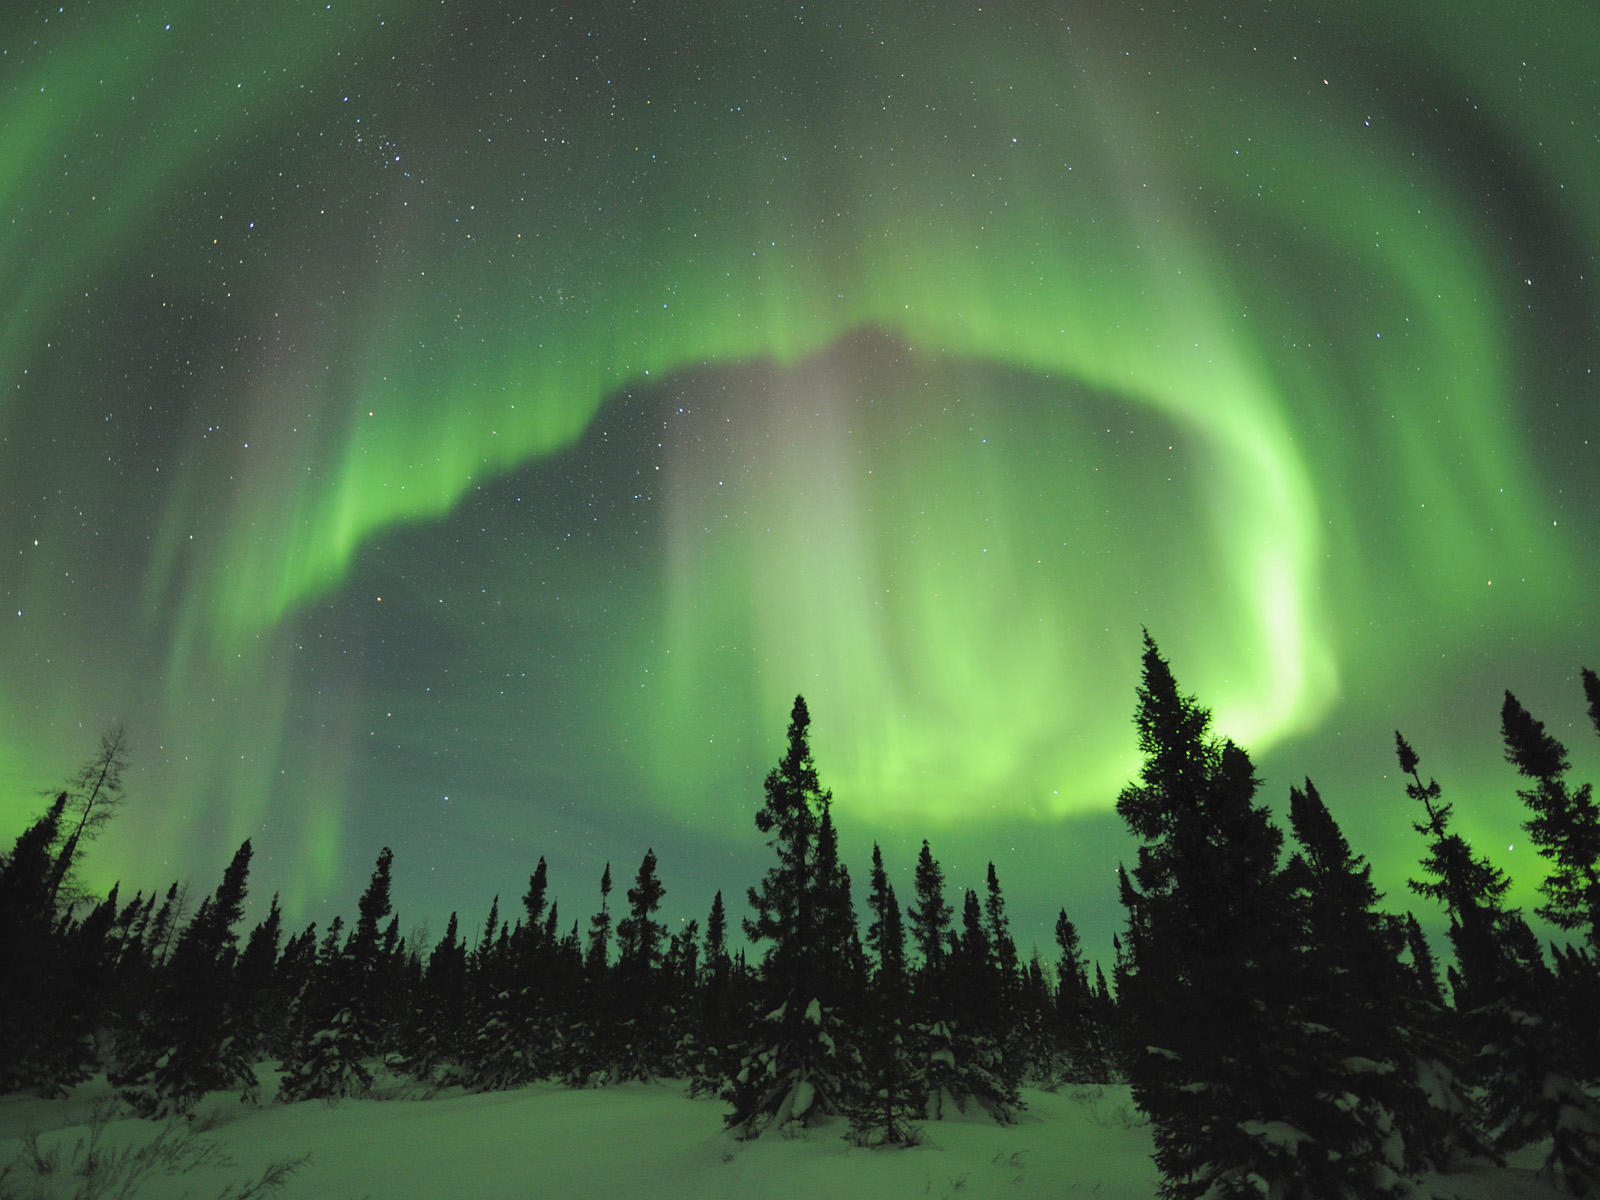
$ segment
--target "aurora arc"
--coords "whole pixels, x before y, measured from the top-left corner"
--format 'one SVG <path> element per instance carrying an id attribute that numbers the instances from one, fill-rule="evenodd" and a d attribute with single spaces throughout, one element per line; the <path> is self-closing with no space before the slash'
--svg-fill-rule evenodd
<path id="1" fill-rule="evenodd" d="M 684 774 L 683 731 L 713 696 L 754 700 L 766 726 L 798 687 L 827 692 L 818 751 L 863 820 L 965 822 L 975 811 L 1052 818 L 1108 806 L 1130 763 L 1125 714 L 1102 694 L 1107 671 L 1132 679 L 1131 621 L 1191 642 L 1192 678 L 1228 732 L 1259 752 L 1314 729 L 1338 698 L 1348 663 L 1379 651 L 1339 615 L 1427 593 L 1442 640 L 1465 639 L 1499 602 L 1482 584 L 1536 547 L 1542 614 L 1576 604 L 1582 548 L 1547 520 L 1551 502 L 1514 404 L 1522 356 L 1503 315 L 1520 301 L 1487 217 L 1449 164 L 1419 152 L 1411 97 L 1471 79 L 1483 136 L 1518 145 L 1551 191 L 1594 194 L 1600 161 L 1557 106 L 1593 90 L 1579 48 L 1600 42 L 1600 17 L 1574 4 L 1533 5 L 1517 29 L 1559 28 L 1530 46 L 1547 95 L 1535 98 L 1496 65 L 1508 33 L 1495 5 L 1452 7 L 1450 23 L 1376 3 L 1342 10 L 1342 31 L 1300 11 L 1252 30 L 1194 34 L 1222 14 L 1194 5 L 1183 22 L 1001 5 L 920 22 L 876 6 L 663 18 L 612 5 L 518 23 L 485 8 L 363 4 L 285 9 L 260 31 L 204 5 L 170 5 L 162 19 L 67 14 L 43 29 L 3 104 L 4 206 L 15 216 L 0 239 L 6 424 L 18 427 L 41 380 L 82 379 L 56 343 L 98 288 L 215 313 L 259 335 L 254 365 L 189 402 L 229 412 L 230 460 L 162 484 L 134 603 L 171 727 L 193 722 L 196 689 L 217 680 L 247 698 L 194 740 L 228 743 L 249 711 L 249 778 L 214 758 L 202 775 L 240 797 L 230 823 L 246 832 L 270 805 L 296 684 L 277 656 L 297 619 L 345 589 L 366 550 L 403 528 L 446 521 L 475 490 L 572 449 L 617 398 L 718 369 L 761 385 L 736 403 L 760 429 L 739 445 L 760 465 L 741 520 L 714 528 L 715 485 L 687 449 L 666 453 L 665 580 L 626 657 L 657 662 L 655 688 L 591 681 L 611 737 L 630 729 L 655 778 Z M 1029 443 L 1069 428 L 1086 448 L 1097 415 L 1130 411 L 1166 435 L 1172 498 L 1143 497 L 1123 554 L 1152 554 L 1165 524 L 1204 547 L 1201 598 L 1120 594 L 1117 563 L 1096 567 L 1089 604 L 1073 537 L 1106 552 L 1104 488 L 1065 499 L 1046 462 L 1012 473 Z M 950 449 L 954 425 L 933 423 L 950 476 L 971 482 L 928 508 L 915 498 L 934 441 L 880 431 L 872 481 L 855 471 L 859 380 L 828 375 L 833 347 L 877 330 L 996 433 Z M 351 782 L 331 749 L 296 770 L 336 798 Z M 330 871 L 340 823 L 336 801 L 304 836 Z M 42 574 L 21 583 L 24 612 L 60 606 Z M 1033 379 L 1035 411 L 1001 420 L 1016 378 Z M 1563 209 L 1569 235 L 1600 243 L 1595 211 Z M 181 455 L 200 455 L 198 421 L 180 426 Z M 730 632 L 745 643 L 731 668 L 718 653 Z M 1376 540 L 1402 549 L 1369 562 L 1358 549 Z M 915 546 L 880 528 L 887 508 Z M 1048 493 L 1050 528 L 1027 514 Z M 1374 58 L 1350 58 L 1351 28 Z M 1169 594 L 1193 582 L 1155 573 Z"/>

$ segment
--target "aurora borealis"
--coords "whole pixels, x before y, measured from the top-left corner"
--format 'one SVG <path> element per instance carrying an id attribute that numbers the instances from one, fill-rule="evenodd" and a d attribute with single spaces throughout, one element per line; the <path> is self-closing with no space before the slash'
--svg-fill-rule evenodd
<path id="1" fill-rule="evenodd" d="M 1139 628 L 1149 626 L 1180 679 L 1255 756 L 1274 805 L 1308 772 L 1392 893 L 1418 856 L 1390 747 L 1398 725 L 1526 896 L 1538 865 L 1518 840 L 1515 782 L 1496 745 L 1501 690 L 1509 687 L 1572 748 L 1580 776 L 1598 763 L 1575 674 L 1600 662 L 1596 419 L 1600 224 L 1600 15 L 1584 4 L 1108 5 L 764 5 L 332 3 L 175 3 L 14 6 L 0 20 L 0 525 L 9 569 L 0 578 L 0 833 L 8 839 L 119 718 L 136 742 L 126 810 L 90 864 L 102 882 L 211 881 L 241 838 L 255 837 L 259 886 L 303 914 L 350 907 L 380 845 L 393 844 L 402 917 L 477 912 L 545 855 L 569 918 L 585 912 L 604 859 L 626 872 L 654 845 L 673 912 L 701 917 L 716 887 L 738 896 L 763 852 L 750 820 L 796 691 L 811 703 L 818 761 L 858 875 L 874 837 L 904 871 L 926 835 L 962 887 L 995 858 L 1028 944 L 1063 902 L 1110 931 L 1115 859 L 1130 852 L 1111 805 L 1131 769 Z"/>

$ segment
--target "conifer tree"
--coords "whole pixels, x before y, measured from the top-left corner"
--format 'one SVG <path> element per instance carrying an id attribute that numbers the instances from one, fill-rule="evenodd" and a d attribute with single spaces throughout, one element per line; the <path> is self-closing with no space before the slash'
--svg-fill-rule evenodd
<path id="1" fill-rule="evenodd" d="M 908 984 L 906 971 L 904 926 L 898 902 L 883 865 L 880 847 L 874 842 L 869 880 L 868 910 L 872 914 L 865 941 L 875 960 L 869 1017 L 872 1033 L 862 1047 L 865 1087 L 850 1109 L 851 1139 L 860 1145 L 890 1146 L 915 1144 L 920 1138 L 908 1121 L 923 1108 L 922 1081 L 912 1064 L 904 1016 Z"/>
<path id="2" fill-rule="evenodd" d="M 324 941 L 316 973 L 296 1001 L 293 1032 L 282 1068 L 279 1096 L 285 1101 L 360 1096 L 371 1090 L 373 1078 L 367 1059 L 380 1052 L 387 1033 L 380 1025 L 378 997 L 384 984 L 382 945 L 379 924 L 390 912 L 390 875 L 393 853 L 387 846 L 380 851 L 372 876 L 358 904 L 358 921 L 347 945 L 340 946 L 341 919 L 336 916 Z"/>
<path id="3" fill-rule="evenodd" d="M 0 1092 L 29 1091 L 47 1097 L 58 1096 L 91 1074 L 93 1049 L 80 998 L 73 995 L 72 982 L 62 970 L 62 940 L 56 933 L 57 908 L 53 887 L 57 858 L 51 851 L 64 822 L 68 796 L 58 795 L 46 813 L 20 833 L 9 856 L 0 865 L 0 1015 Z"/>
<path id="4" fill-rule="evenodd" d="M 1059 911 L 1053 932 L 1059 954 L 1055 994 L 1056 1018 L 1064 1046 L 1064 1067 L 1050 1083 L 1070 1082 L 1082 1083 L 1107 1081 L 1109 1074 L 1107 1052 L 1097 1014 L 1097 993 L 1091 990 L 1086 963 L 1077 929 L 1063 908 Z M 1099 976 L 1100 987 L 1105 987 L 1102 972 Z"/>
<path id="5" fill-rule="evenodd" d="M 900 997 L 904 993 L 906 973 L 904 927 L 899 906 L 883 865 L 880 847 L 875 841 L 873 846 L 868 905 L 871 918 L 865 941 L 875 958 L 875 982 L 880 993 Z"/>
<path id="6" fill-rule="evenodd" d="M 665 998 L 659 979 L 666 929 L 654 919 L 666 892 L 656 873 L 657 860 L 652 848 L 648 849 L 638 870 L 634 884 L 627 892 L 630 914 L 618 923 L 618 955 L 617 978 L 621 994 L 617 999 L 617 1010 L 624 1024 L 616 1048 L 616 1076 L 622 1079 L 651 1079 L 666 1066 L 666 1046 L 661 1042 L 665 1031 L 663 1004 Z"/>
<path id="7" fill-rule="evenodd" d="M 1396 746 L 1401 769 L 1413 779 L 1406 793 L 1423 804 L 1428 819 L 1413 826 L 1430 839 L 1422 866 L 1426 879 L 1410 881 L 1413 890 L 1445 904 L 1459 970 L 1456 1000 L 1465 1032 L 1476 1046 L 1477 1081 L 1484 1087 L 1484 1126 L 1495 1131 L 1492 1146 L 1502 1154 L 1547 1137 L 1552 1141 L 1542 1174 L 1578 1196 L 1600 1187 L 1600 1105 L 1571 1073 L 1570 1040 L 1554 1021 L 1555 982 L 1520 914 L 1502 903 L 1511 881 L 1486 858 L 1474 855 L 1464 839 L 1448 830 L 1451 805 L 1442 802 L 1438 782 L 1422 783 L 1417 754 L 1397 731 Z M 1530 738 L 1522 743 L 1535 753 L 1549 749 Z"/>
<path id="8" fill-rule="evenodd" d="M 538 931 L 545 910 L 546 894 L 548 885 L 546 860 L 541 856 L 530 878 L 529 888 L 523 899 L 524 908 L 526 915 L 525 929 L 531 932 Z"/>
<path id="9" fill-rule="evenodd" d="M 739 1033 L 733 1026 L 736 1006 L 733 994 L 733 964 L 727 949 L 727 919 L 721 890 L 715 893 L 707 920 L 697 1006 L 697 1025 L 693 1032 L 694 1046 L 688 1051 L 691 1095 L 721 1090 L 731 1077 L 737 1065 Z"/>
<path id="10" fill-rule="evenodd" d="M 944 900 L 943 892 L 944 880 L 942 869 L 931 853 L 928 842 L 923 840 L 914 876 L 916 903 L 908 911 L 912 935 L 921 959 L 918 975 L 922 992 L 937 995 L 943 988 L 945 951 L 953 910 Z"/>
<path id="11" fill-rule="evenodd" d="M 1423 784 L 1417 754 L 1396 730 L 1396 752 L 1402 773 L 1411 776 L 1405 793 L 1423 805 L 1426 819 L 1412 823 L 1415 830 L 1429 839 L 1427 853 L 1421 863 L 1424 878 L 1408 881 L 1412 891 L 1443 904 L 1449 920 L 1449 932 L 1464 992 L 1455 996 L 1457 1008 L 1470 1009 L 1503 994 L 1509 981 L 1504 977 L 1507 962 L 1501 951 L 1505 911 L 1502 901 L 1511 881 L 1485 856 L 1475 856 L 1464 838 L 1448 830 L 1454 805 L 1442 801 L 1442 790 L 1434 778 Z"/>
<path id="12" fill-rule="evenodd" d="M 258 1085 L 252 1065 L 254 1042 L 252 1015 L 236 988 L 236 926 L 242 917 L 252 851 L 248 838 L 234 855 L 216 892 L 204 901 L 179 938 L 149 1007 L 118 1043 L 118 1066 L 107 1076 L 120 1095 L 142 1116 L 188 1112 L 206 1091 L 243 1087 L 245 1098 L 253 1100 Z"/>
<path id="13" fill-rule="evenodd" d="M 1444 1003 L 1435 957 L 1413 913 L 1408 911 L 1404 917 L 1406 943 L 1410 955 L 1412 970 L 1417 986 L 1424 1000 L 1435 1007 L 1442 1008 Z"/>
<path id="14" fill-rule="evenodd" d="M 127 767 L 130 745 L 124 727 L 118 723 L 102 734 L 98 751 L 69 779 L 65 790 L 66 804 L 58 833 L 61 840 L 50 879 L 49 892 L 52 903 L 60 897 L 72 900 L 80 899 L 79 889 L 72 883 L 72 868 L 88 842 L 97 836 L 114 816 L 124 797 L 123 774 Z"/>
<path id="15" fill-rule="evenodd" d="M 778 859 L 748 896 L 755 917 L 745 920 L 745 933 L 754 944 L 768 943 L 764 960 L 768 1010 L 754 1033 L 755 1042 L 723 1096 L 732 1105 L 726 1121 L 746 1138 L 796 1123 L 803 1126 L 844 1109 L 861 1073 L 849 1033 L 835 1013 L 827 993 L 838 985 L 831 971 L 837 949 L 836 922 L 841 900 L 838 873 L 826 862 L 819 871 L 817 848 L 832 793 L 822 789 L 809 744 L 810 716 L 803 697 L 796 697 L 791 713 L 785 753 L 764 782 L 764 802 L 754 821 Z"/>
<path id="16" fill-rule="evenodd" d="M 987 866 L 986 897 L 984 902 L 985 930 L 1001 979 L 1002 996 L 1008 995 L 1015 989 L 1019 968 L 1018 952 L 1011 934 L 1004 899 L 994 863 L 990 861 Z"/>
<path id="17" fill-rule="evenodd" d="M 1179 691 L 1170 669 L 1147 632 L 1135 722 L 1144 763 L 1138 780 L 1119 795 L 1117 809 L 1141 843 L 1133 879 L 1122 879 L 1123 899 L 1129 906 L 1130 957 L 1117 994 L 1139 1051 L 1128 1062 L 1136 1101 L 1152 1120 L 1165 1200 L 1266 1195 L 1350 1195 L 1326 1185 L 1322 1170 L 1337 1147 L 1318 1148 L 1298 1122 L 1301 1107 L 1291 1066 L 1292 939 L 1285 886 L 1276 867 L 1282 836 L 1254 800 L 1259 785 L 1245 750 L 1212 734 L 1210 711 Z"/>
<path id="18" fill-rule="evenodd" d="M 253 928 L 239 959 L 236 975 L 237 996 L 246 1016 L 238 1032 L 249 1060 L 259 1057 L 269 1042 L 275 1043 L 282 1033 L 287 1018 L 289 998 L 280 985 L 277 967 L 282 939 L 282 913 L 276 892 L 271 899 L 268 915 Z"/>
<path id="19" fill-rule="evenodd" d="M 1359 1192 L 1364 1181 L 1451 1167 L 1460 1154 L 1483 1150 L 1470 1125 L 1471 1099 L 1457 1078 L 1462 1059 L 1436 995 L 1428 996 L 1417 975 L 1399 960 L 1406 938 L 1404 923 L 1378 910 L 1382 896 L 1371 882 L 1371 866 L 1352 850 L 1310 779 L 1290 790 L 1290 824 L 1299 847 L 1285 870 L 1299 930 L 1299 1010 L 1307 1033 L 1297 1053 L 1296 1068 L 1307 1077 L 1307 1095 L 1325 1103 L 1313 1117 L 1320 1140 L 1339 1149 L 1334 1174 Z"/>
<path id="20" fill-rule="evenodd" d="M 1508 689 L 1502 708 L 1502 730 L 1507 761 L 1535 785 L 1517 792 L 1532 816 L 1523 824 L 1541 856 L 1552 862 L 1552 869 L 1538 887 L 1548 900 L 1534 911 L 1562 929 L 1582 929 L 1591 949 L 1600 950 L 1600 812 L 1588 782 L 1571 790 L 1564 779 L 1570 764 L 1566 748 L 1545 730 L 1544 724 L 1533 718 Z"/>
<path id="21" fill-rule="evenodd" d="M 401 1041 L 398 1067 L 421 1082 L 430 1083 L 449 1075 L 466 1082 L 459 1067 L 463 1049 L 462 1041 L 468 1016 L 467 953 L 459 935 L 458 913 L 451 911 L 443 938 L 431 949 L 421 984 L 416 990 Z"/>
<path id="22" fill-rule="evenodd" d="M 931 1120 L 979 1109 L 1000 1123 L 1011 1123 L 1020 1104 L 1020 1055 L 1008 1059 L 1002 1044 L 1002 1008 L 1000 979 L 977 893 L 969 888 L 964 894 L 961 936 L 952 940 L 947 959 L 948 990 L 929 1012 L 930 1019 L 916 1032 L 924 1073 L 925 1113 Z"/>
<path id="23" fill-rule="evenodd" d="M 611 916 L 609 912 L 608 899 L 612 886 L 610 867 L 608 861 L 604 868 L 600 883 L 602 903 L 600 909 L 591 917 L 586 964 L 591 975 L 597 977 L 604 973 L 608 965 L 611 924 Z"/>

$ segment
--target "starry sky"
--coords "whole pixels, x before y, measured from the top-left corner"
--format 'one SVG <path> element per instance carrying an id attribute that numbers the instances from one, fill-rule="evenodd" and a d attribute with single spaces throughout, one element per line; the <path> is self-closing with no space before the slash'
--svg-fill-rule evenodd
<path id="1" fill-rule="evenodd" d="M 796 692 L 811 705 L 815 753 L 859 884 L 876 839 L 908 894 L 917 844 L 928 837 L 954 888 L 977 887 L 994 859 L 1025 954 L 1066 905 L 1101 958 L 1119 921 L 1112 872 L 1133 847 L 1111 807 L 1137 762 L 1131 721 L 1143 625 L 1226 732 L 1252 750 L 1274 807 L 1308 773 L 1395 901 L 1420 851 L 1392 754 L 1398 725 L 1528 904 L 1539 875 L 1498 743 L 1498 705 L 1508 686 L 1572 748 L 1580 779 L 1600 764 L 1576 672 L 1599 663 L 1600 79 L 1600 12 L 1574 0 L 1133 5 L 1065 2 L 716 4 L 325 0 L 243 4 L 80 2 L 6 5 L 0 26 L 0 837 L 11 838 L 119 719 L 134 742 L 125 809 L 88 864 L 92 883 L 212 885 L 241 838 L 254 838 L 256 900 L 276 889 L 299 921 L 350 911 L 381 845 L 395 847 L 395 901 L 407 927 L 519 897 L 540 854 L 567 918 L 588 916 L 607 859 L 625 880 L 653 846 L 673 917 L 703 917 L 717 887 L 738 898 L 766 865 L 752 817 Z"/>

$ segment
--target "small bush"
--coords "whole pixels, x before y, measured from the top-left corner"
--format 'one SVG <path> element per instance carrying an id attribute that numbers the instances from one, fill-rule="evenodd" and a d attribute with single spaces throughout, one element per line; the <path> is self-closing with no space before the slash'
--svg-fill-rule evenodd
<path id="1" fill-rule="evenodd" d="M 16 1158 L 0 1168 L 0 1194 L 8 1200 L 132 1200 L 149 1179 L 184 1175 L 202 1166 L 226 1167 L 232 1164 L 217 1142 L 202 1137 L 184 1121 L 170 1120 L 148 1141 L 120 1146 L 107 1144 L 106 1134 L 114 1114 L 113 1106 L 103 1105 L 95 1108 L 88 1130 L 69 1147 L 65 1138 L 46 1148 L 38 1131 L 26 1133 Z M 279 1190 L 310 1156 L 270 1163 L 256 1180 L 225 1186 L 215 1200 L 256 1200 Z"/>

